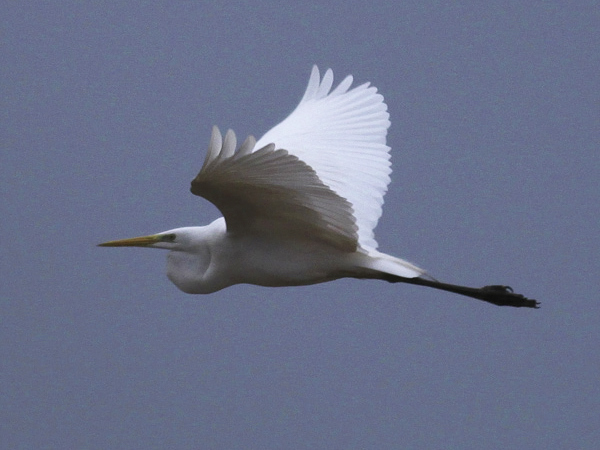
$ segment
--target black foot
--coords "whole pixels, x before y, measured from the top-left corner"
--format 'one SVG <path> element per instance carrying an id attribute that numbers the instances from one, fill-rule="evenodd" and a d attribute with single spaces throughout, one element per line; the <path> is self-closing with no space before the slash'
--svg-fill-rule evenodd
<path id="1" fill-rule="evenodd" d="M 510 286 L 496 285 L 489 285 L 481 288 L 480 291 L 484 294 L 481 299 L 494 304 L 501 306 L 526 307 L 538 309 L 540 304 L 540 302 L 526 297 L 520 294 L 516 294 Z"/>

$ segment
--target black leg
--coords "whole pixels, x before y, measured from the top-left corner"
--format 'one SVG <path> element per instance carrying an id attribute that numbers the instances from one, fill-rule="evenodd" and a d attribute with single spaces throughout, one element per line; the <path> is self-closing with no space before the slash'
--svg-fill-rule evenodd
<path id="1" fill-rule="evenodd" d="M 540 303 L 535 300 L 526 297 L 520 294 L 514 293 L 510 286 L 496 285 L 485 286 L 481 288 L 474 288 L 463 286 L 444 283 L 419 277 L 415 278 L 405 278 L 386 274 L 385 279 L 391 282 L 403 282 L 417 285 L 426 286 L 467 296 L 500 306 L 539 308 Z"/>

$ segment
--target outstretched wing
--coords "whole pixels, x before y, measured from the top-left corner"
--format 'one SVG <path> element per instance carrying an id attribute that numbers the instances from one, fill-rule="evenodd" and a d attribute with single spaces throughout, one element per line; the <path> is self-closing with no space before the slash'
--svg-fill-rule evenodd
<path id="1" fill-rule="evenodd" d="M 191 193 L 205 198 L 215 204 L 224 215 L 228 232 L 270 236 L 277 235 L 299 239 L 318 239 L 344 251 L 354 251 L 357 247 L 357 228 L 350 203 L 342 198 L 322 182 L 312 168 L 295 156 L 283 149 L 276 149 L 273 143 L 255 150 L 255 139 L 250 136 L 236 152 L 236 136 L 230 129 L 223 140 L 218 127 L 213 127 L 210 144 L 203 167 L 191 184 Z"/>
<path id="2" fill-rule="evenodd" d="M 349 89 L 354 79 L 348 75 L 332 92 L 333 73 L 328 69 L 321 81 L 318 68 L 314 66 L 304 95 L 298 106 L 286 119 L 266 133 L 256 144 L 257 149 L 273 143 L 276 148 L 283 148 L 310 166 L 322 183 L 351 203 L 358 230 L 359 245 L 366 249 L 377 249 L 373 231 L 382 213 L 383 198 L 390 180 L 391 167 L 389 149 L 386 143 L 387 130 L 390 124 L 386 105 L 382 96 L 368 83 Z"/>

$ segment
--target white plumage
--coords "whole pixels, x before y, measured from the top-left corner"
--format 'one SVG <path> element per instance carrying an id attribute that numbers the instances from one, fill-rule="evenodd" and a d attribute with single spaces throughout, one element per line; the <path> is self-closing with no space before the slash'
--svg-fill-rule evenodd
<path id="1" fill-rule="evenodd" d="M 424 285 L 459 293 L 494 303 L 536 307 L 535 301 L 527 299 L 500 285 L 476 289 L 440 283 L 426 275 L 425 271 L 404 260 L 378 252 L 373 231 L 382 213 L 383 198 L 390 180 L 390 149 L 386 144 L 389 115 L 383 97 L 367 83 L 351 88 L 353 79 L 349 75 L 333 91 L 333 73 L 328 69 L 322 79 L 315 65 L 303 97 L 294 111 L 257 141 L 250 135 L 238 149 L 235 134 L 230 129 L 223 138 L 218 128 L 214 126 L 203 167 L 192 182 L 191 192 L 207 199 L 216 205 L 225 216 L 207 226 L 179 228 L 149 236 L 108 242 L 101 246 L 138 246 L 168 249 L 167 276 L 182 290 L 189 293 L 210 293 L 238 283 L 248 283 L 266 286 L 279 286 L 313 284 L 343 277 L 368 278 Z"/>
<path id="2" fill-rule="evenodd" d="M 352 76 L 347 76 L 332 92 L 333 74 L 329 69 L 320 82 L 318 67 L 314 65 L 306 91 L 299 105 L 286 119 L 266 133 L 257 143 L 258 149 L 273 142 L 276 147 L 285 149 L 312 167 L 322 182 L 343 198 L 347 199 L 352 205 L 358 230 L 359 245 L 365 249 L 377 249 L 373 231 L 382 213 L 383 197 L 390 182 L 390 149 L 386 144 L 387 130 L 390 126 L 389 115 L 383 97 L 368 82 L 349 90 L 353 80 Z"/>

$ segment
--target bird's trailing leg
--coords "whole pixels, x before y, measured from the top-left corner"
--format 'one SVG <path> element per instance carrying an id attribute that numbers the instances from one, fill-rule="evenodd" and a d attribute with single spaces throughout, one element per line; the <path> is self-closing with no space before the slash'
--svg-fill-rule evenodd
<path id="1" fill-rule="evenodd" d="M 403 282 L 411 284 L 426 286 L 459 294 L 481 300 L 500 306 L 539 308 L 540 303 L 535 300 L 526 297 L 520 294 L 514 293 L 510 286 L 496 285 L 485 286 L 481 288 L 474 288 L 463 286 L 444 283 L 434 280 L 427 279 L 419 277 L 413 278 L 405 278 L 392 275 L 388 275 L 385 279 L 390 282 Z"/>

